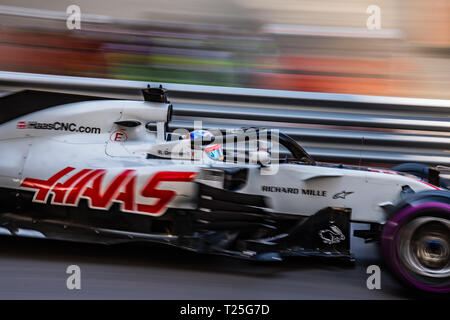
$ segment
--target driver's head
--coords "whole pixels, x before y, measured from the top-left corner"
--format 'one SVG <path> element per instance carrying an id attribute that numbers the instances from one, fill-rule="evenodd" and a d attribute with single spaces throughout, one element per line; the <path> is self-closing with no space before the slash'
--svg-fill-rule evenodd
<path id="1" fill-rule="evenodd" d="M 193 130 L 195 131 L 191 131 L 186 137 L 188 139 L 193 139 L 191 140 L 197 139 L 213 138 L 213 134 L 209 131 L 205 130 Z"/>
<path id="2" fill-rule="evenodd" d="M 223 149 L 221 144 L 215 144 L 213 145 L 209 145 L 205 147 L 204 151 L 209 158 L 215 160 L 223 160 L 224 156 L 223 155 Z M 191 132 L 186 136 L 186 139 L 211 139 L 215 136 L 209 131 L 205 130 L 195 130 Z"/>
<path id="3" fill-rule="evenodd" d="M 204 150 L 208 157 L 214 160 L 223 160 L 224 158 L 223 153 L 223 149 L 221 145 L 222 144 L 214 144 L 216 145 L 208 146 L 204 149 L 206 150 Z"/>

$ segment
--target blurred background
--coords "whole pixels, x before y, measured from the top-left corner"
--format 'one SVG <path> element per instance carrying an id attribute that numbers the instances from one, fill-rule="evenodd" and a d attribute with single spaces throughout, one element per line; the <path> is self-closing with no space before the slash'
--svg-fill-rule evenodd
<path id="1" fill-rule="evenodd" d="M 107 1 L 71 0 L 0 0 L 0 70 L 149 81 L 307 91 L 450 99 L 450 0 L 273 0 L 269 1 L 249 0 L 111 0 Z M 81 10 L 81 29 L 69 30 L 66 25 L 67 16 L 66 10 L 69 5 L 78 5 Z M 371 4 L 380 7 L 380 29 L 370 30 L 366 24 L 371 14 L 366 11 Z"/>
<path id="2" fill-rule="evenodd" d="M 352 94 L 450 99 L 450 0 L 107 0 L 0 0 L 0 71 L 8 71 L 175 83 Z M 382 263 L 377 244 L 364 244 L 362 239 L 352 237 L 352 250 L 358 259 L 355 267 L 328 265 L 316 260 L 303 260 L 282 266 L 259 266 L 221 257 L 199 256 L 173 248 L 151 248 L 151 255 L 139 247 L 104 247 L 56 242 L 38 242 L 33 239 L 1 239 L 0 262 L 0 299 L 98 298 L 105 299 L 249 299 L 401 299 L 411 297 L 412 292 L 398 284 L 387 271 L 383 271 L 383 290 L 366 290 L 367 266 Z M 449 165 L 450 128 L 448 101 L 422 105 L 390 102 L 375 104 L 348 97 L 342 102 L 320 104 L 310 100 L 291 104 L 263 98 L 238 102 L 221 97 L 219 101 L 174 97 L 171 91 L 168 97 L 175 99 L 175 120 L 172 127 L 189 128 L 194 120 L 203 119 L 207 128 L 249 126 L 280 128 L 298 141 L 318 160 L 388 167 L 399 162 L 418 162 Z M 83 291 L 77 292 L 66 290 L 66 267 L 74 262 L 83 266 Z M 69 30 L 67 7 L 77 4 L 81 11 L 80 29 Z M 373 20 L 373 6 L 380 9 L 379 24 Z M 243 117 L 226 117 L 227 111 Z"/>

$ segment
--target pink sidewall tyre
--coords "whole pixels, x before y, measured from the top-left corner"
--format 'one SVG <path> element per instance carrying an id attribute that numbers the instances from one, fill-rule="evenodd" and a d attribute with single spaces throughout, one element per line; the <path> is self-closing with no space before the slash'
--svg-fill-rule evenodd
<path id="1" fill-rule="evenodd" d="M 383 229 L 381 241 L 381 247 L 385 262 L 396 276 L 405 283 L 420 290 L 435 293 L 450 293 L 450 203 L 440 202 L 423 202 L 407 205 L 394 214 L 386 223 Z"/>

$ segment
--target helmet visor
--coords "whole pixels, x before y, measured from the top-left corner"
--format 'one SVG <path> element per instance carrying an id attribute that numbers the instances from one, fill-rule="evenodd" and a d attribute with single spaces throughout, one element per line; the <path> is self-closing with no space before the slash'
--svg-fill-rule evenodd
<path id="1" fill-rule="evenodd" d="M 205 148 L 205 151 L 209 158 L 216 160 L 223 160 L 223 152 L 222 148 L 220 144 L 218 144 L 213 146 Z"/>

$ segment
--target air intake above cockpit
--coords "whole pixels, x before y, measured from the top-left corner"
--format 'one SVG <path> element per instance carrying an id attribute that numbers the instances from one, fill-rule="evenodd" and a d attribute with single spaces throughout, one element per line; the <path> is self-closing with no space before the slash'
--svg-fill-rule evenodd
<path id="1" fill-rule="evenodd" d="M 149 84 L 147 88 L 142 90 L 142 92 L 145 101 L 154 102 L 165 103 L 169 103 L 167 96 L 167 90 L 162 87 L 162 85 L 161 85 L 157 88 L 151 88 Z"/>

